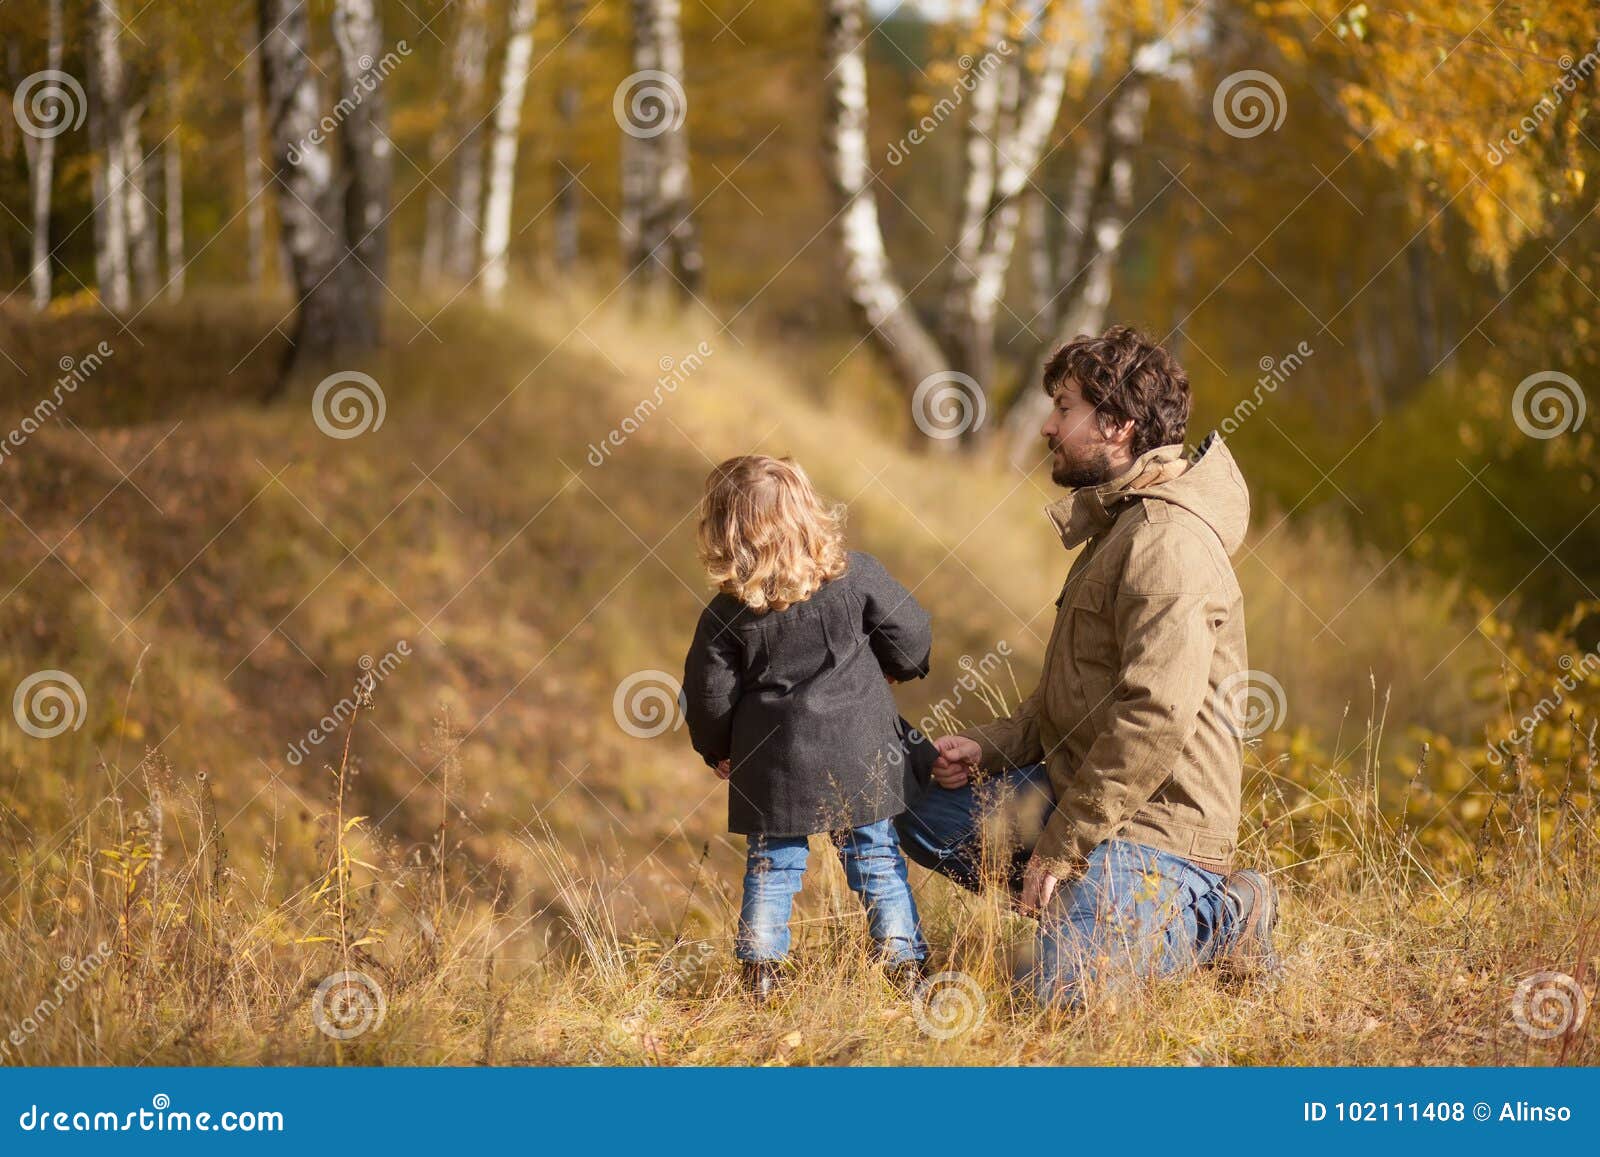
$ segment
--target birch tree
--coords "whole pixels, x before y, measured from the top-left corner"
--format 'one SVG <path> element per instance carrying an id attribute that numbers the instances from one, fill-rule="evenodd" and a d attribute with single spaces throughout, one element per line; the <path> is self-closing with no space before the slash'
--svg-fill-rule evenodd
<path id="1" fill-rule="evenodd" d="M 247 59 L 241 71 L 244 77 L 244 95 L 241 107 L 240 130 L 245 204 L 244 209 L 247 236 L 246 271 L 250 285 L 260 288 L 265 277 L 266 233 L 265 169 L 261 155 L 261 136 L 262 72 L 255 62 Z M 247 34 L 245 47 L 250 55 L 255 51 L 255 37 Z"/>
<path id="2" fill-rule="evenodd" d="M 485 207 L 482 243 L 482 291 L 487 302 L 498 303 L 503 297 L 508 280 L 511 218 L 522 111 L 531 64 L 536 8 L 535 0 L 511 0 L 508 40 L 494 110 L 488 193 Z"/>
<path id="3" fill-rule="evenodd" d="M 126 312 L 131 304 L 127 207 L 127 173 L 123 134 L 125 93 L 125 73 L 120 41 L 121 23 L 116 0 L 94 0 L 92 27 L 96 101 L 91 102 L 91 121 L 101 159 L 99 169 L 104 188 L 96 190 L 96 263 L 98 287 L 102 300 L 114 312 Z"/>
<path id="4" fill-rule="evenodd" d="M 141 133 L 146 103 L 142 100 L 128 105 L 124 110 L 117 142 L 121 150 L 124 179 L 121 191 L 124 207 L 134 294 L 140 302 L 148 301 L 159 288 L 159 252 L 153 208 L 155 202 L 152 195 L 155 170 L 147 164 Z"/>
<path id="5" fill-rule="evenodd" d="M 168 300 L 177 301 L 184 295 L 186 280 L 184 230 L 183 168 L 180 130 L 181 122 L 181 89 L 176 61 L 170 55 L 166 61 L 165 78 L 166 99 L 172 127 L 163 145 L 163 174 L 165 253 L 168 275 L 165 288 Z"/>
<path id="6" fill-rule="evenodd" d="M 632 0 L 632 73 L 615 94 L 614 110 L 623 132 L 621 238 L 625 264 L 630 275 L 648 287 L 671 279 L 683 294 L 693 296 L 702 281 L 703 261 L 692 211 L 692 187 L 687 130 L 687 100 L 683 82 L 684 59 L 679 0 Z"/>
<path id="7" fill-rule="evenodd" d="M 361 347 L 374 346 L 380 340 L 382 312 L 388 266 L 388 219 L 391 181 L 391 143 L 386 130 L 386 105 L 379 63 L 385 52 L 378 0 L 336 0 L 332 20 L 344 96 L 339 106 L 347 111 L 338 133 L 344 165 L 344 202 L 342 218 L 349 254 L 341 270 L 346 274 L 350 328 L 344 337 L 348 345 Z"/>
<path id="8" fill-rule="evenodd" d="M 341 273 L 344 233 L 340 194 L 334 180 L 333 161 L 316 128 L 321 114 L 309 42 L 310 31 L 307 0 L 259 0 L 260 57 L 272 154 L 272 177 L 279 190 L 277 200 L 290 280 L 297 304 L 291 344 L 277 390 L 286 385 L 287 372 L 300 365 L 327 359 L 341 344 L 349 312 Z"/>
<path id="9" fill-rule="evenodd" d="M 580 196 L 572 148 L 581 98 L 580 63 L 587 45 L 587 35 L 584 26 L 584 0 L 561 0 L 565 35 L 561 84 L 557 104 L 561 151 L 556 160 L 554 177 L 557 189 L 555 198 L 552 251 L 556 269 L 570 272 L 579 260 L 579 218 Z"/>
<path id="10" fill-rule="evenodd" d="M 430 174 L 435 174 L 427 208 L 421 262 L 422 281 L 428 285 L 444 275 L 463 285 L 475 275 L 480 247 L 483 186 L 483 106 L 487 75 L 488 29 L 485 0 L 459 0 L 452 36 L 448 70 L 440 77 L 441 118 L 430 142 Z"/>
<path id="11" fill-rule="evenodd" d="M 40 133 L 24 132 L 22 140 L 29 173 L 31 224 L 29 279 L 32 304 L 36 310 L 43 310 L 49 306 L 52 290 L 50 226 L 57 132 L 48 131 Z M 64 42 L 62 0 L 49 0 L 47 22 L 46 69 L 59 74 L 62 66 Z M 63 106 L 60 110 L 70 124 L 76 110 Z"/>

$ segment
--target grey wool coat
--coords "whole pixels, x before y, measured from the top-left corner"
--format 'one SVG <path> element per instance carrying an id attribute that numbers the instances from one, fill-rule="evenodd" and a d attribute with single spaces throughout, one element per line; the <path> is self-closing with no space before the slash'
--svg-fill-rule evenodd
<path id="1" fill-rule="evenodd" d="M 686 661 L 683 687 L 691 744 L 710 767 L 730 759 L 729 830 L 746 835 L 799 836 L 867 825 L 900 814 L 937 753 L 900 719 L 885 675 L 901 682 L 928 674 L 931 648 L 931 619 L 915 598 L 868 553 L 851 552 L 846 572 L 825 584 L 809 598 L 780 611 L 754 612 L 729 594 L 718 594 L 702 612 Z"/>

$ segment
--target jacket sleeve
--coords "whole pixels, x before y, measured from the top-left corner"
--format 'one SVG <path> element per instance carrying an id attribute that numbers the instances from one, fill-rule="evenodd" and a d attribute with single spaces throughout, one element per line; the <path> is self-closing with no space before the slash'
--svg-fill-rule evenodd
<path id="1" fill-rule="evenodd" d="M 683 687 L 686 717 L 692 746 L 711 768 L 732 756 L 733 715 L 739 699 L 741 681 L 739 641 L 733 630 L 711 607 L 707 607 L 700 619 L 686 659 Z"/>
<path id="2" fill-rule="evenodd" d="M 1134 536 L 1113 611 L 1121 665 L 1120 681 L 1113 689 L 1108 719 L 1059 799 L 1034 853 L 1058 876 L 1070 875 L 1098 844 L 1111 837 L 1165 782 L 1196 726 L 1209 686 L 1221 602 L 1214 595 L 1217 571 L 1208 549 L 1190 528 L 1169 526 L 1160 531 L 1144 526 Z"/>
<path id="3" fill-rule="evenodd" d="M 863 600 L 863 625 L 870 646 L 885 674 L 899 681 L 925 677 L 929 671 L 932 641 L 931 619 L 912 594 L 888 573 L 877 560 L 868 555 L 856 554 L 850 564 L 857 572 L 856 581 Z"/>
<path id="4" fill-rule="evenodd" d="M 1008 717 L 973 726 L 960 734 L 977 743 L 981 751 L 980 762 L 987 771 L 998 772 L 1038 763 L 1044 760 L 1045 754 L 1039 734 L 1038 713 L 1040 690 L 1036 690 Z"/>

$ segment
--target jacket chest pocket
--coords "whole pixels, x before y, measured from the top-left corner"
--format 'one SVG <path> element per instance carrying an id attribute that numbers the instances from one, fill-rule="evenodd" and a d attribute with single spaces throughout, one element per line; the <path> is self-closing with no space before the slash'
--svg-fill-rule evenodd
<path id="1" fill-rule="evenodd" d="M 1106 581 L 1086 577 L 1067 595 L 1067 611 L 1064 636 L 1060 642 L 1065 648 L 1063 667 L 1071 676 L 1068 680 L 1068 717 L 1091 724 L 1093 731 L 1100 730 L 1109 713 L 1120 668 L 1120 649 L 1117 641 L 1114 620 L 1114 598 Z"/>

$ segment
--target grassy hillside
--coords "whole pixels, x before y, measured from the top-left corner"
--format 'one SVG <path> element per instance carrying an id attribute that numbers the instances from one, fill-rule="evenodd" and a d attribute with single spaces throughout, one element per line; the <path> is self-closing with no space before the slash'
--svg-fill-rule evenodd
<path id="1" fill-rule="evenodd" d="M 982 717 L 961 661 L 1010 652 L 995 689 L 1008 702 L 1030 687 L 1068 559 L 1040 514 L 1050 480 L 926 451 L 874 388 L 869 363 L 771 347 L 693 316 L 658 317 L 581 299 L 524 299 L 495 317 L 457 306 L 365 366 L 385 397 L 383 424 L 346 440 L 318 428 L 309 387 L 259 406 L 280 341 L 269 306 L 220 297 L 177 313 L 150 311 L 127 333 L 85 311 L 12 328 L 6 411 L 19 417 L 102 341 L 113 351 L 3 463 L 4 686 L 44 670 L 68 672 L 84 690 L 80 726 L 47 739 L 0 727 L 0 950 L 23 965 L 0 988 L 0 1019 L 21 1020 L 59 981 L 58 963 L 110 954 L 6 1059 L 65 1062 L 850 1062 L 1544 1060 L 1558 1054 L 1507 1024 L 1518 969 L 1583 967 L 1595 857 L 1558 861 L 1542 813 L 1483 856 L 1488 794 L 1438 737 L 1470 749 L 1488 714 L 1472 690 L 1497 657 L 1460 592 L 1361 547 L 1334 525 L 1262 511 L 1239 567 L 1249 603 L 1252 664 L 1282 683 L 1286 711 L 1251 753 L 1247 855 L 1282 872 L 1295 973 L 1278 995 L 1228 993 L 1207 975 L 1063 1024 L 1011 1003 L 1003 982 L 1029 926 L 918 874 L 939 960 L 973 976 L 983 1021 L 945 1039 L 930 1035 L 859 963 L 860 919 L 836 866 L 815 856 L 798 939 L 809 977 L 785 1007 L 757 1014 L 732 995 L 731 931 L 743 842 L 723 833 L 724 794 L 671 722 L 654 727 L 656 671 L 676 675 L 706 587 L 693 559 L 694 506 L 709 465 L 734 452 L 793 453 L 849 512 L 851 545 L 877 553 L 935 614 L 935 668 L 925 684 L 898 689 L 912 719 L 942 699 L 964 718 Z M 383 1025 L 343 1043 L 312 1027 L 317 983 L 345 966 L 374 976 L 388 999 Z M 1417 772 L 1395 758 L 1420 751 L 1419 730 L 1436 736 L 1433 763 Z M 381 674 L 366 706 L 357 677 Z"/>

